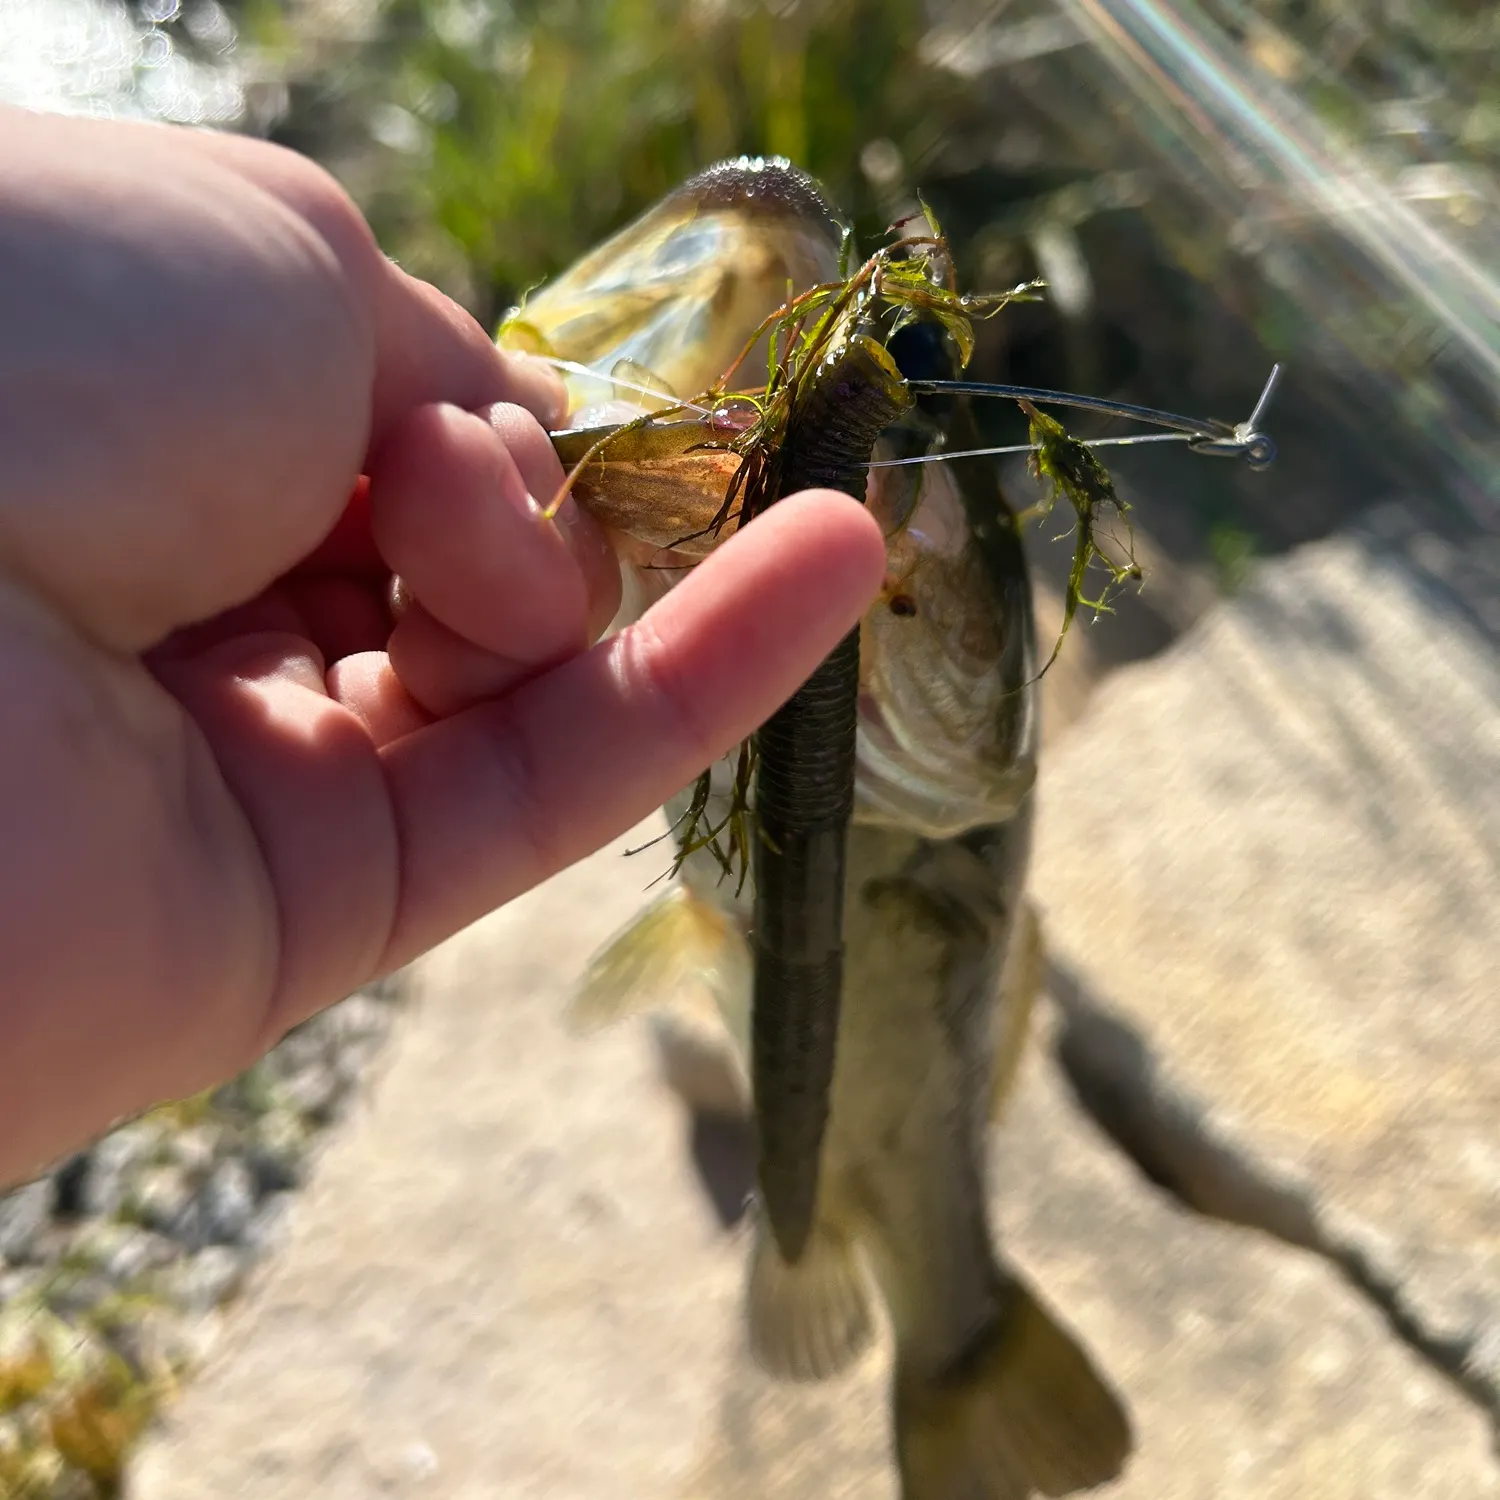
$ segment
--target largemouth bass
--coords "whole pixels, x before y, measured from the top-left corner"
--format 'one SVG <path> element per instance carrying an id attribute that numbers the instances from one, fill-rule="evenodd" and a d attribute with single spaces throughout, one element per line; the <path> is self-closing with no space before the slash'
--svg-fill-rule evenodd
<path id="1" fill-rule="evenodd" d="M 800 1255 L 787 1256 L 758 1214 L 746 1297 L 751 1351 L 768 1372 L 792 1380 L 821 1379 L 844 1368 L 872 1342 L 883 1302 L 895 1343 L 893 1416 L 904 1500 L 1010 1500 L 1071 1493 L 1114 1477 L 1130 1451 L 1129 1420 L 1087 1356 L 997 1255 L 986 1209 L 987 1144 L 994 1107 L 1004 1096 L 1022 1047 L 1040 967 L 1039 929 L 1025 901 L 1037 740 L 1030 586 L 1015 523 L 983 461 L 872 471 L 866 499 L 888 536 L 888 587 L 860 625 L 855 807 L 845 875 L 843 1001 L 820 1172 Z M 786 240 L 806 259 L 798 287 L 836 274 L 837 223 L 812 182 L 784 163 L 727 164 L 690 183 L 524 307 L 527 341 L 607 371 L 672 366 L 674 390 L 705 390 L 721 373 L 720 355 L 785 301 L 787 280 L 766 277 L 751 297 L 733 259 L 712 259 L 681 278 L 694 308 L 668 316 L 658 299 L 651 316 L 673 333 L 659 349 L 634 318 L 625 344 L 580 335 L 577 307 L 595 305 L 599 277 L 675 260 L 682 245 L 756 244 L 749 266 L 788 262 L 772 248 Z M 748 1059 L 752 1028 L 751 889 L 739 889 L 701 848 L 687 857 L 676 880 L 595 958 L 579 989 L 575 1015 L 586 1023 L 710 996 Z M 662 559 L 692 562 L 654 514 L 634 521 L 617 492 L 607 522 L 618 529 L 635 613 L 671 583 Z M 884 443 L 943 445 L 929 419 L 915 417 Z M 714 328 L 696 369 L 682 328 Z M 710 800 L 727 810 L 737 790 L 722 767 Z M 741 321 L 728 336 L 713 307 L 732 306 Z M 581 405 L 600 397 L 580 380 Z"/>

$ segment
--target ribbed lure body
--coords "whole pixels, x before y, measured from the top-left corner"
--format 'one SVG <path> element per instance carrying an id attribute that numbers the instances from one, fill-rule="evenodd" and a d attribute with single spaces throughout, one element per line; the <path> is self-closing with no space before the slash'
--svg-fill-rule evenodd
<path id="1" fill-rule="evenodd" d="M 854 804 L 856 727 L 859 686 L 859 633 L 847 635 L 807 682 L 759 731 L 755 808 L 761 834 L 756 846 L 753 946 L 752 1075 L 759 1140 L 758 1180 L 764 1209 L 784 1258 L 795 1263 L 805 1245 L 816 1202 L 821 1144 L 827 1125 L 842 990 L 845 869 L 848 832 Z M 870 337 L 855 335 L 818 368 L 790 418 L 780 453 L 776 500 L 811 487 L 836 488 L 864 501 L 867 465 L 875 440 L 911 403 L 897 368 L 883 348 Z"/>

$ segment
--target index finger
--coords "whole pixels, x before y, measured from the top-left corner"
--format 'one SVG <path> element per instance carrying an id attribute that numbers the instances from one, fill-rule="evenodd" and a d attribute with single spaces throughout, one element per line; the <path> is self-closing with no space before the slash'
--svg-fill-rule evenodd
<path id="1" fill-rule="evenodd" d="M 395 967 L 599 847 L 659 806 L 771 715 L 800 685 L 874 597 L 885 570 L 885 547 L 879 528 L 860 504 L 834 492 L 809 492 L 780 502 L 713 553 L 636 624 L 497 701 L 481 704 L 387 744 L 381 752 L 403 857 L 398 905 L 382 967 Z"/>

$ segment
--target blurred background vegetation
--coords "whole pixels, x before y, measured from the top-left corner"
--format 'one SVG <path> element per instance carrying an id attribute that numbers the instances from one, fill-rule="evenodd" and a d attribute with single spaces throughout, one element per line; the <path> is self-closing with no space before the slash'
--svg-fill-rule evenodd
<path id="1" fill-rule="evenodd" d="M 1493 530 L 1500 513 L 1496 423 L 1500 370 L 1500 10 L 1487 0 L 1211 0 L 1200 5 L 1157 0 L 4 0 L 12 10 L 130 12 L 139 46 L 133 73 L 137 109 L 262 133 L 323 160 L 349 185 L 391 253 L 493 323 L 509 305 L 702 165 L 738 152 L 786 154 L 822 179 L 867 246 L 922 193 L 944 219 L 965 284 L 982 290 L 1040 274 L 1053 295 L 985 327 L 976 375 L 1083 389 L 1229 419 L 1247 413 L 1273 359 L 1289 369 L 1270 421 L 1283 455 L 1272 476 L 1140 449 L 1113 460 L 1147 533 L 1148 593 L 1134 632 L 1103 648 L 1140 653 L 1184 628 L 1213 593 L 1235 587 L 1252 558 L 1321 536 L 1370 503 L 1414 496 L 1436 524 Z M 159 88 L 164 65 L 233 76 L 234 101 Z M 996 436 L 1014 432 L 1014 412 L 989 412 Z"/>

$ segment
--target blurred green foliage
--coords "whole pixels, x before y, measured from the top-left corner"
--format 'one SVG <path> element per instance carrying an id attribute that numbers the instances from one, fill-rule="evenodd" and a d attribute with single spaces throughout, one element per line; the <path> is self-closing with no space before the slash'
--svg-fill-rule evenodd
<path id="1" fill-rule="evenodd" d="M 1373 0 L 1357 4 L 1337 0 L 1205 0 L 1204 15 L 1247 50 L 1271 73 L 1300 88 L 1328 125 L 1337 127 L 1351 140 L 1371 145 L 1394 137 L 1444 159 L 1496 164 L 1500 159 L 1500 9 L 1490 0 Z"/>
<path id="2" fill-rule="evenodd" d="M 1272 417 L 1283 455 L 1274 489 L 1242 472 L 1141 452 L 1119 458 L 1119 472 L 1182 500 L 1182 544 L 1226 580 L 1243 570 L 1213 526 L 1272 550 L 1323 534 L 1388 487 L 1396 438 L 1410 447 L 1405 483 L 1431 490 L 1437 466 L 1466 470 L 1471 489 L 1493 471 L 1491 393 L 1459 347 L 1479 320 L 1440 312 L 1409 229 L 1393 240 L 1405 281 L 1352 239 L 1343 162 L 1331 154 L 1304 180 L 1307 131 L 1350 145 L 1393 195 L 1432 225 L 1427 261 L 1449 243 L 1479 259 L 1500 223 L 1500 11 L 1477 0 L 1203 0 L 1203 4 L 1049 0 L 367 0 L 225 0 L 286 91 L 272 133 L 329 165 L 350 187 L 389 253 L 493 323 L 508 306 L 703 165 L 739 152 L 786 154 L 821 178 L 867 248 L 923 193 L 950 232 L 962 285 L 983 290 L 1041 275 L 1055 288 L 1051 302 L 985 326 L 975 376 L 1118 392 L 1150 404 L 1231 417 L 1250 407 L 1273 357 L 1291 365 Z M 1097 19 L 1106 12 L 1123 26 L 1170 36 L 1178 63 L 1143 70 Z M 1247 102 L 1227 130 L 1208 121 L 1226 78 L 1241 80 Z M 1245 175 L 1269 140 L 1282 156 Z M 1217 59 L 1193 82 L 1192 60 Z"/>
<path id="3" fill-rule="evenodd" d="M 348 175 L 385 244 L 414 270 L 451 285 L 461 269 L 469 299 L 490 316 L 708 162 L 741 152 L 787 155 L 820 177 L 868 236 L 885 228 L 887 205 L 860 166 L 874 141 L 877 165 L 922 160 L 953 126 L 952 86 L 917 61 L 928 22 L 921 0 L 828 0 L 775 4 L 760 0 L 387 0 L 373 36 L 316 85 L 366 113 L 379 161 L 332 158 Z"/>

